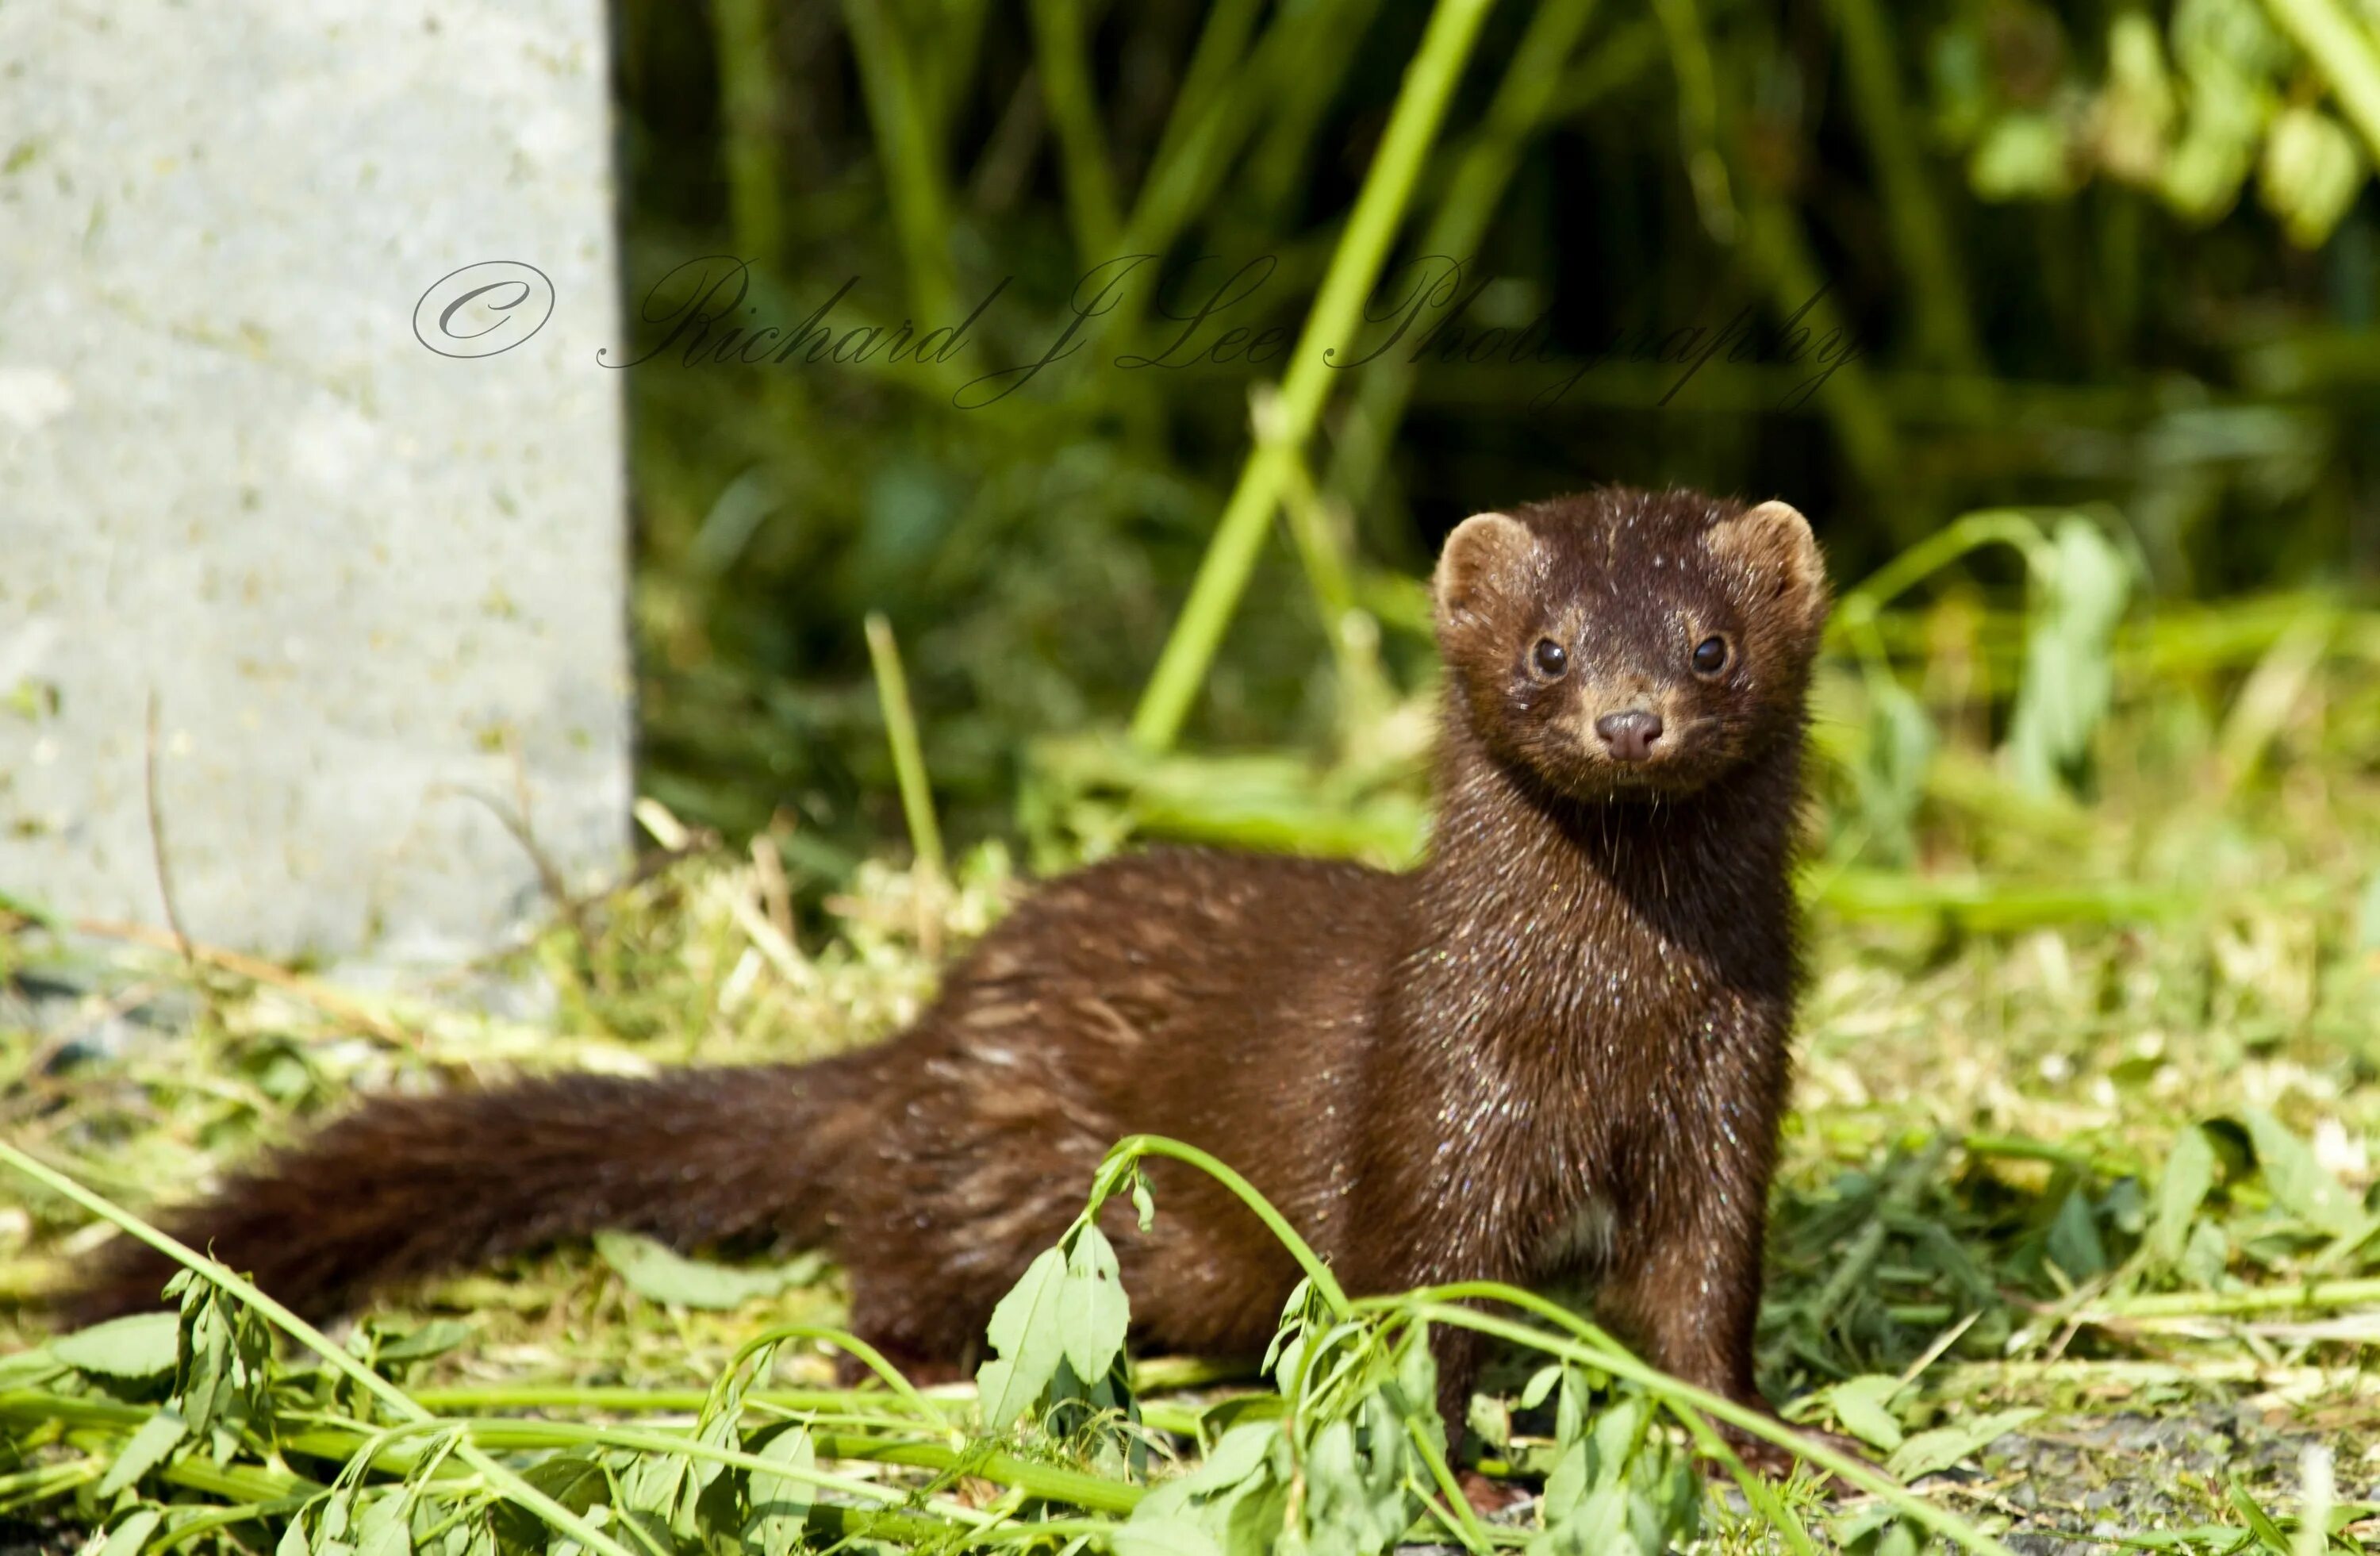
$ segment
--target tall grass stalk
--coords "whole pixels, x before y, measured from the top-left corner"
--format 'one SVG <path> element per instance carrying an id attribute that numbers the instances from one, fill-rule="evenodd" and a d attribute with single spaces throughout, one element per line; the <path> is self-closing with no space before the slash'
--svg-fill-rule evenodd
<path id="1" fill-rule="evenodd" d="M 1283 444 L 1301 446 L 1318 422 L 1337 353 L 1344 348 L 1381 269 L 1452 91 L 1471 53 L 1490 0 L 1439 0 L 1418 51 L 1410 64 L 1384 137 L 1294 351 L 1281 391 Z M 1281 444 L 1260 443 L 1251 451 L 1131 724 L 1132 738 L 1146 750 L 1163 750 L 1174 744 L 1252 570 L 1286 477 Z"/>
<path id="2" fill-rule="evenodd" d="M 1542 128 L 1565 79 L 1571 57 L 1595 10 L 1596 0 L 1549 0 L 1535 13 L 1479 128 L 1462 149 L 1446 181 L 1443 196 L 1420 242 L 1420 253 L 1473 261 L 1531 137 Z M 1416 368 L 1409 358 L 1388 357 L 1366 369 L 1328 476 L 1328 487 L 1354 506 L 1363 504 L 1370 496 L 1412 391 Z M 1573 112 L 1585 104 L 1566 103 L 1563 111 Z"/>
<path id="3" fill-rule="evenodd" d="M 896 9 L 867 0 L 844 0 L 842 10 L 854 49 L 886 183 L 896 232 L 909 278 L 910 301 L 928 327 L 957 322 L 952 310 L 955 293 L 947 242 L 951 231 L 940 140 L 932 133 L 937 115 L 931 113 Z"/>
<path id="4" fill-rule="evenodd" d="M 948 880 L 945 851 L 931 796 L 917 722 L 903 665 L 889 621 L 880 612 L 867 615 L 866 634 L 906 823 L 918 864 L 936 884 Z"/>

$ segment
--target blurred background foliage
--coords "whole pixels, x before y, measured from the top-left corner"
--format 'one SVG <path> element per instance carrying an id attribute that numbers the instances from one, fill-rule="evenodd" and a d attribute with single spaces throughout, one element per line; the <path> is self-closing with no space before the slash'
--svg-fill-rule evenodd
<path id="1" fill-rule="evenodd" d="M 863 616 L 883 612 L 905 662 L 935 797 L 954 837 L 1017 836 L 1045 866 L 1147 833 L 1404 858 L 1420 838 L 1431 661 L 1420 578 L 1444 530 L 1471 511 L 1607 480 L 1789 497 L 1815 519 L 1845 598 L 1819 705 L 1830 834 L 1813 888 L 1850 911 L 2104 912 L 2109 893 L 1914 882 L 1900 867 L 1935 854 L 1987 869 L 2010 835 L 2078 869 L 2098 828 L 2080 806 L 2155 767 L 2172 783 L 2232 794 L 2294 742 L 2317 741 L 2367 776 L 2380 752 L 2380 620 L 2356 608 L 2380 567 L 2379 6 L 2372 0 L 2180 0 L 2170 6 L 1997 0 L 1548 0 L 1536 6 L 1379 0 L 847 0 L 844 5 L 624 0 L 616 11 L 646 789 L 684 819 L 735 835 L 769 829 L 814 890 L 903 830 Z M 1145 690 L 1235 491 L 1265 534 L 1244 594 L 1217 590 L 1182 740 Z M 856 353 L 855 329 L 969 324 L 939 361 L 713 360 L 724 329 L 790 328 L 815 315 Z M 1351 211 L 1381 165 L 1408 69 L 1451 81 L 1366 272 Z M 1335 260 L 1366 288 L 1352 338 L 1296 340 Z M 1272 385 L 1329 346 L 1313 426 Z M 689 354 L 686 307 L 731 278 L 740 301 Z M 1271 425 L 1281 506 L 1248 486 L 1255 425 Z M 2116 712 L 2136 713 L 2120 763 L 2094 743 Z"/>

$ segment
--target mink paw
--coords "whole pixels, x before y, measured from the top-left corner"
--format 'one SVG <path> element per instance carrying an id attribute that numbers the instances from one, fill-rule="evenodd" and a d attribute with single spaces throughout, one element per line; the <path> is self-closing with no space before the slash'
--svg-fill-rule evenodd
<path id="1" fill-rule="evenodd" d="M 1531 1493 L 1524 1488 L 1509 1482 L 1493 1479 L 1475 1468 L 1463 1468 L 1457 1474 L 1457 1485 L 1475 1513 L 1488 1517 L 1505 1512 L 1529 1500 Z"/>

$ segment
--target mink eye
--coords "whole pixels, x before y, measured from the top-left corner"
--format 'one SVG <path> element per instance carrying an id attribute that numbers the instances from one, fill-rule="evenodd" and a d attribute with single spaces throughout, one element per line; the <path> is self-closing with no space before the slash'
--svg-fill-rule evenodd
<path id="1" fill-rule="evenodd" d="M 1559 678 L 1566 672 L 1568 657 L 1563 646 L 1550 638 L 1540 638 L 1533 651 L 1533 661 L 1538 672 L 1549 678 Z"/>
<path id="2" fill-rule="evenodd" d="M 1724 638 L 1714 636 L 1706 638 L 1695 647 L 1691 657 L 1692 667 L 1698 675 L 1715 676 L 1726 668 L 1730 659 L 1729 647 Z"/>

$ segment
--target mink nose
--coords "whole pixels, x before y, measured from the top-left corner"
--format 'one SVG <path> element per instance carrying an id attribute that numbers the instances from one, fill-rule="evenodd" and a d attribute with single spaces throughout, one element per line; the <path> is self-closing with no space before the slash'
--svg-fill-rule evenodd
<path id="1" fill-rule="evenodd" d="M 1595 728 L 1619 760 L 1630 762 L 1644 761 L 1649 758 L 1653 744 L 1662 733 L 1663 723 L 1658 714 L 1646 711 L 1633 710 L 1602 715 L 1596 722 Z"/>

